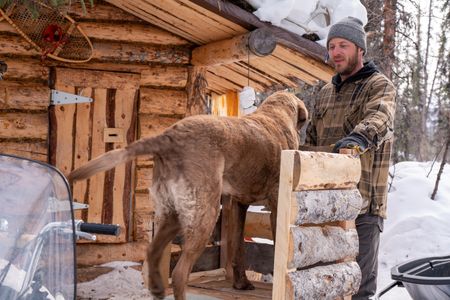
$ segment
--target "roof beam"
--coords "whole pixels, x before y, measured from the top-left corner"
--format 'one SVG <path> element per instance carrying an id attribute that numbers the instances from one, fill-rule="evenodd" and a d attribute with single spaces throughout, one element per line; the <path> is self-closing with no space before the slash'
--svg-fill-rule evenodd
<path id="1" fill-rule="evenodd" d="M 276 46 L 276 40 L 273 34 L 268 30 L 264 28 L 260 28 L 248 33 L 220 41 L 215 42 L 195 48 L 192 52 L 191 64 L 195 66 L 208 66 L 227 65 L 235 62 L 248 60 L 249 58 L 262 57 L 269 55 L 273 52 Z"/>

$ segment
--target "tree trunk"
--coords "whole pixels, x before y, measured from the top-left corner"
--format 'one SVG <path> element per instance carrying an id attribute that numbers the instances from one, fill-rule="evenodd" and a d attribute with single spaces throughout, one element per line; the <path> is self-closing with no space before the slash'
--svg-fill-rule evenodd
<path id="1" fill-rule="evenodd" d="M 384 3 L 383 15 L 384 17 L 384 24 L 383 47 L 383 55 L 384 59 L 382 63 L 381 67 L 384 73 L 388 78 L 392 79 L 392 68 L 394 64 L 395 58 L 394 54 L 395 46 L 395 38 L 396 16 L 396 8 L 397 0 L 385 0 Z"/>
<path id="2" fill-rule="evenodd" d="M 435 197 L 437 193 L 439 184 L 447 159 L 448 150 L 450 145 L 450 135 L 448 138 L 447 136 L 447 141 L 444 152 L 441 164 L 439 171 L 437 175 L 436 183 L 432 194 L 431 197 L 432 200 L 435 200 Z"/>

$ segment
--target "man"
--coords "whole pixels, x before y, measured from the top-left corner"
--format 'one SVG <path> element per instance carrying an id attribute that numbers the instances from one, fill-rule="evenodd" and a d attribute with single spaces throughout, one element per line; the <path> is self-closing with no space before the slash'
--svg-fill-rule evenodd
<path id="1" fill-rule="evenodd" d="M 352 299 L 367 299 L 376 293 L 376 284 L 379 242 L 380 233 L 383 229 L 383 220 L 386 216 L 386 207 L 388 172 L 393 136 L 393 126 L 395 106 L 395 89 L 392 83 L 382 74 L 378 70 L 373 62 L 363 63 L 363 57 L 366 51 L 366 36 L 363 28 L 363 24 L 358 18 L 348 17 L 330 27 L 327 42 L 328 56 L 337 74 L 332 78 L 332 82 L 328 84 L 319 92 L 310 124 L 308 125 L 305 146 L 328 146 L 336 153 L 342 148 L 352 148 L 357 150 L 360 155 L 362 170 L 361 177 L 358 187 L 363 198 L 363 207 L 356 221 L 356 226 L 359 238 L 360 246 L 357 261 L 362 271 L 362 280 L 359 292 Z"/>

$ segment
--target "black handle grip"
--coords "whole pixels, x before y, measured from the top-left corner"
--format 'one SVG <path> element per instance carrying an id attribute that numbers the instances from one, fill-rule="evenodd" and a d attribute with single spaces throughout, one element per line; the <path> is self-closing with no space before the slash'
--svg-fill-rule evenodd
<path id="1" fill-rule="evenodd" d="M 80 231 L 85 232 L 97 234 L 109 235 L 118 236 L 120 233 L 120 226 L 118 225 L 107 224 L 87 223 L 81 223 L 80 226 Z"/>

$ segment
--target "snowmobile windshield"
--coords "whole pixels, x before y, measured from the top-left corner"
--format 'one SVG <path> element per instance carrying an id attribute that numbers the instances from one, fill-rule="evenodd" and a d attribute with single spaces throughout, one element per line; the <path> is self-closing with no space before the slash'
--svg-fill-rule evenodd
<path id="1" fill-rule="evenodd" d="M 74 240 L 75 242 L 73 214 L 70 191 L 66 180 L 62 174 L 50 165 L 17 157 L 5 155 L 0 155 L 0 299 L 75 299 L 75 257 Z"/>

